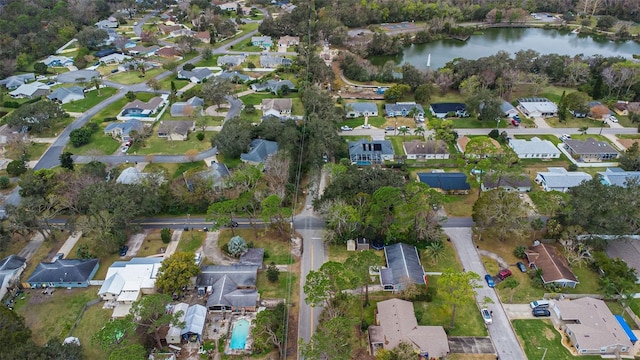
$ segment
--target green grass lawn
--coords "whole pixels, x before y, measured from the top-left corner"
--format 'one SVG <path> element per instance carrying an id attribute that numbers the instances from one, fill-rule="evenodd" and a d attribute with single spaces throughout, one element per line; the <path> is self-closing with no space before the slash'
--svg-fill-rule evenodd
<path id="1" fill-rule="evenodd" d="M 409 142 L 413 140 L 424 140 L 424 137 L 413 135 L 399 135 L 395 136 L 386 136 L 385 139 L 390 140 L 392 144 L 393 148 L 395 154 L 404 154 L 404 150 L 403 145 L 404 142 Z"/>
<path id="2" fill-rule="evenodd" d="M 98 303 L 88 308 L 84 313 L 81 319 L 71 335 L 77 337 L 83 346 L 83 353 L 87 359 L 96 359 L 98 360 L 107 359 L 109 354 L 100 347 L 92 344 L 91 341 L 93 335 L 100 330 L 110 320 L 113 311 L 110 309 L 102 309 L 102 303 Z"/>
<path id="3" fill-rule="evenodd" d="M 294 260 L 290 253 L 290 246 L 289 241 L 280 238 L 276 232 L 268 230 L 260 229 L 258 231 L 258 236 L 256 239 L 254 229 L 235 229 L 236 235 L 244 238 L 247 243 L 253 243 L 253 246 L 257 248 L 265 248 L 264 262 L 267 264 L 274 262 L 279 265 L 286 264 L 292 264 Z M 233 235 L 231 229 L 223 229 L 220 233 L 218 245 L 222 249 L 224 249 Z"/>
<path id="4" fill-rule="evenodd" d="M 107 98 L 111 96 L 116 93 L 116 89 L 109 87 L 102 87 L 100 90 L 100 96 L 96 90 L 85 93 L 85 99 L 72 102 L 62 105 L 63 109 L 68 112 L 84 112 L 90 109 Z"/>
<path id="5" fill-rule="evenodd" d="M 295 284 L 297 278 L 295 274 L 289 274 L 288 272 L 280 271 L 278 281 L 274 283 L 270 282 L 267 278 L 266 270 L 259 272 L 257 277 L 256 286 L 260 294 L 260 299 L 287 299 L 291 288 L 293 290 L 292 284 Z"/>
<path id="6" fill-rule="evenodd" d="M 208 140 L 213 133 L 214 132 L 205 132 L 205 138 L 200 142 L 193 133 L 189 135 L 189 139 L 185 141 L 173 141 L 158 137 L 155 133 L 146 140 L 144 146 L 137 145 L 133 146 L 129 153 L 141 155 L 156 154 L 164 154 L 183 155 L 190 150 L 196 150 L 197 152 L 201 152 L 210 148 L 211 148 L 211 144 Z"/>
<path id="7" fill-rule="evenodd" d="M 97 288 L 93 287 L 77 288 L 69 290 L 62 288 L 57 288 L 52 295 L 44 295 L 38 290 L 25 290 L 25 300 L 18 300 L 14 309 L 19 314 L 24 317 L 26 325 L 31 329 L 33 335 L 33 339 L 37 344 L 42 345 L 52 338 L 64 339 L 68 336 L 72 326 L 78 317 L 82 308 L 89 301 L 97 298 Z"/>
<path id="8" fill-rule="evenodd" d="M 190 81 L 186 80 L 177 79 L 177 77 L 175 76 L 169 76 L 159 81 L 160 87 L 162 89 L 166 90 L 170 90 L 171 88 L 171 83 L 172 81 L 178 90 L 190 83 Z"/>
<path id="9" fill-rule="evenodd" d="M 478 196 L 477 189 L 471 189 L 470 193 L 466 195 L 446 195 L 442 198 L 444 199 L 443 206 L 445 210 L 449 216 L 460 217 L 470 217 L 472 214 L 472 208 Z"/>
<path id="10" fill-rule="evenodd" d="M 88 144 L 79 147 L 75 147 L 71 144 L 68 144 L 65 149 L 65 151 L 68 151 L 76 155 L 95 155 L 97 154 L 110 155 L 117 151 L 120 146 L 120 142 L 116 140 L 109 136 L 104 134 L 103 128 L 93 134 L 92 135 Z"/>
<path id="11" fill-rule="evenodd" d="M 441 259 L 434 263 L 424 253 L 422 249 L 417 249 L 420 253 L 420 259 L 424 269 L 428 272 L 441 272 L 446 269 L 451 268 L 458 271 L 462 271 L 462 267 L 457 256 L 455 249 L 452 243 L 445 240 L 443 243 L 444 249 L 444 253 Z"/>
<path id="12" fill-rule="evenodd" d="M 145 239 L 138 252 L 136 256 L 139 257 L 146 257 L 161 254 L 161 247 L 166 249 L 167 245 L 162 242 L 160 234 L 160 229 L 150 231 L 146 236 Z"/>
<path id="13" fill-rule="evenodd" d="M 197 249 L 201 247 L 203 243 L 206 236 L 206 233 L 202 231 L 184 231 L 181 236 L 179 244 L 178 243 L 177 251 L 195 253 Z"/>
<path id="14" fill-rule="evenodd" d="M 576 118 L 569 116 L 564 122 L 560 122 L 557 117 L 549 118 L 545 118 L 546 123 L 550 126 L 556 128 L 569 128 L 573 127 L 578 128 L 586 126 L 592 129 L 595 128 L 602 128 L 602 121 L 586 118 Z"/>
<path id="15" fill-rule="evenodd" d="M 226 157 L 222 154 L 218 154 L 217 157 L 218 161 L 225 164 L 229 169 L 234 169 L 238 167 L 242 162 L 240 158 L 232 158 Z"/>
<path id="16" fill-rule="evenodd" d="M 73 122 L 74 118 L 72 117 L 67 117 L 55 123 L 49 128 L 44 128 L 40 133 L 36 133 L 30 134 L 36 137 L 40 137 L 44 138 L 51 137 L 55 137 L 63 131 L 67 126 Z"/>
<path id="17" fill-rule="evenodd" d="M 209 59 L 207 60 L 203 59 L 198 62 L 195 64 L 193 64 L 197 67 L 214 67 L 218 66 L 217 63 L 218 58 L 223 55 L 214 55 Z"/>
<path id="18" fill-rule="evenodd" d="M 565 360 L 576 359 L 561 343 L 562 336 L 556 331 L 549 320 L 513 320 L 512 323 L 522 346 L 528 359 L 538 359 L 543 357 L 546 348 L 546 358 L 556 360 Z M 602 358 L 599 356 L 580 355 L 578 359 L 594 360 Z"/>
<path id="19" fill-rule="evenodd" d="M 454 128 L 482 128 L 491 129 L 496 127 L 496 121 L 481 121 L 476 118 L 472 116 L 473 117 L 461 118 L 450 118 L 447 120 L 452 120 Z M 507 128 L 509 127 L 506 120 L 501 120 L 498 128 Z"/>
<path id="20" fill-rule="evenodd" d="M 112 103 L 96 114 L 91 120 L 100 123 L 105 117 L 116 117 L 127 103 L 130 101 L 124 97 L 117 100 Z M 137 94 L 142 94 L 141 92 Z"/>
<path id="21" fill-rule="evenodd" d="M 136 84 L 143 83 L 165 71 L 165 70 L 159 67 L 147 70 L 144 77 L 140 77 L 140 71 L 133 71 L 119 72 L 110 76 L 109 75 L 109 80 L 126 85 Z"/>
<path id="22" fill-rule="evenodd" d="M 373 140 L 372 139 L 371 136 L 365 135 L 341 135 L 341 138 L 348 142 L 351 141 L 357 141 L 361 139 L 365 139 L 369 141 Z M 346 132 L 343 132 L 340 134 L 344 134 Z"/>
<path id="23" fill-rule="evenodd" d="M 40 158 L 44 153 L 48 149 L 49 145 L 48 143 L 31 143 L 27 150 L 27 154 L 28 158 L 32 160 L 36 160 Z M 7 146 L 7 152 L 5 153 L 5 157 L 11 159 L 15 159 L 22 155 L 21 153 L 15 149 Z"/>

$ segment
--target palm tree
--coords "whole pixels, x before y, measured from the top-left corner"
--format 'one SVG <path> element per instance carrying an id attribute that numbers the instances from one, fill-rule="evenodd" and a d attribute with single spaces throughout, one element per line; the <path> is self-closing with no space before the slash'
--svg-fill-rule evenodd
<path id="1" fill-rule="evenodd" d="M 92 83 L 95 87 L 97 91 L 98 96 L 100 96 L 100 86 L 102 81 L 99 77 L 95 77 L 92 79 Z"/>
<path id="2" fill-rule="evenodd" d="M 579 132 L 583 135 L 585 135 L 587 133 L 588 129 L 588 127 L 586 126 L 582 126 L 584 127 L 579 128 Z"/>
<path id="3" fill-rule="evenodd" d="M 440 241 L 431 241 L 426 247 L 422 254 L 430 259 L 432 264 L 437 264 L 440 259 L 444 256 L 445 249 L 443 243 Z"/>
<path id="4" fill-rule="evenodd" d="M 409 128 L 405 127 L 401 127 L 398 129 L 398 133 L 400 133 L 404 136 L 408 133 L 410 132 Z"/>
<path id="5" fill-rule="evenodd" d="M 425 131 L 424 127 L 420 126 L 419 126 L 414 129 L 414 134 L 420 136 L 424 136 Z"/>

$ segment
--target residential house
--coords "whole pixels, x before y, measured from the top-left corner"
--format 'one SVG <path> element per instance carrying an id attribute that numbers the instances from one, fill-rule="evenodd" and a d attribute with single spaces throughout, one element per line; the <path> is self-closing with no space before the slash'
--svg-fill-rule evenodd
<path id="1" fill-rule="evenodd" d="M 580 185 L 584 181 L 588 181 L 592 179 L 590 174 L 583 172 L 568 172 L 566 169 L 558 167 L 550 167 L 547 172 L 538 172 L 535 181 L 541 185 L 545 191 L 555 191 L 566 192 L 570 188 Z"/>
<path id="2" fill-rule="evenodd" d="M 500 106 L 501 111 L 504 113 L 504 116 L 511 118 L 518 115 L 519 113 L 517 109 L 510 103 L 504 100 Z"/>
<path id="3" fill-rule="evenodd" d="M 105 279 L 98 292 L 101 299 L 107 301 L 115 301 L 117 305 L 113 315 L 115 317 L 122 317 L 126 316 L 132 303 L 140 299 L 141 295 L 146 294 L 151 294 L 155 292 L 155 283 L 158 271 L 161 267 L 162 257 L 148 257 L 146 258 L 133 258 L 127 261 L 116 261 L 108 269 Z"/>
<path id="4" fill-rule="evenodd" d="M 48 95 L 50 92 L 50 87 L 47 85 L 38 81 L 29 83 L 25 83 L 9 93 L 10 96 L 14 98 L 35 98 Z"/>
<path id="5" fill-rule="evenodd" d="M 126 55 L 118 53 L 114 53 L 100 58 L 99 61 L 107 65 L 116 64 L 120 64 L 132 58 L 131 56 Z"/>
<path id="6" fill-rule="evenodd" d="M 614 185 L 622 187 L 627 187 L 631 183 L 640 184 L 640 171 L 626 171 L 620 168 L 608 168 L 603 172 L 598 172 L 600 177 L 600 181 L 604 184 L 609 186 Z"/>
<path id="7" fill-rule="evenodd" d="M 114 17 L 110 17 L 110 18 L 102 20 L 96 23 L 95 22 L 95 26 L 101 29 L 105 29 L 109 28 L 112 29 L 120 27 L 118 21 Z"/>
<path id="8" fill-rule="evenodd" d="M 422 106 L 413 102 L 397 102 L 394 104 L 385 104 L 385 110 L 386 116 L 393 117 L 405 117 L 409 116 L 413 112 L 413 117 L 421 120 L 424 119 L 424 110 Z"/>
<path id="9" fill-rule="evenodd" d="M 522 98 L 517 100 L 518 104 L 517 108 L 527 117 L 552 117 L 557 116 L 558 109 L 555 103 L 545 98 Z"/>
<path id="10" fill-rule="evenodd" d="M 347 103 L 344 105 L 346 113 L 346 118 L 369 117 L 378 117 L 378 107 L 376 103 L 370 102 L 353 102 L 351 103 Z"/>
<path id="11" fill-rule="evenodd" d="M 224 71 L 217 75 L 218 77 L 223 79 L 227 79 L 234 83 L 245 83 L 252 80 L 250 76 L 243 74 L 237 71 Z"/>
<path id="12" fill-rule="evenodd" d="M 282 4 L 281 7 L 282 10 L 287 13 L 291 13 L 297 6 L 290 3 L 285 3 L 287 4 Z"/>
<path id="13" fill-rule="evenodd" d="M 177 77 L 179 79 L 183 79 L 188 80 L 193 83 L 200 83 L 213 76 L 214 74 L 210 69 L 206 68 L 197 68 L 190 71 L 184 70 L 179 70 Z"/>
<path id="14" fill-rule="evenodd" d="M 122 184 L 134 185 L 141 184 L 149 178 L 151 174 L 149 173 L 145 173 L 141 171 L 134 167 L 130 167 L 123 170 L 120 174 L 116 180 L 117 183 Z"/>
<path id="15" fill-rule="evenodd" d="M 35 73 L 27 73 L 23 74 L 11 76 L 4 79 L 0 80 L 0 85 L 5 87 L 6 89 L 11 90 L 17 89 L 20 86 L 28 82 L 35 81 Z"/>
<path id="16" fill-rule="evenodd" d="M 67 88 L 59 88 L 55 90 L 50 94 L 46 97 L 50 100 L 64 104 L 77 100 L 81 100 L 85 98 L 85 94 L 83 88 L 78 86 L 74 86 Z"/>
<path id="17" fill-rule="evenodd" d="M 134 130 L 138 132 L 142 131 L 145 125 L 140 121 L 135 119 L 131 119 L 123 122 L 113 122 L 107 125 L 104 130 L 105 135 L 108 135 L 114 138 L 118 138 L 124 141 L 131 140 L 130 132 Z"/>
<path id="18" fill-rule="evenodd" d="M 95 70 L 90 70 L 82 69 L 84 70 L 79 70 L 62 73 L 56 76 L 56 81 L 60 83 L 85 83 L 90 81 L 96 78 L 101 78 L 101 74 Z"/>
<path id="19" fill-rule="evenodd" d="M 156 51 L 156 55 L 161 57 L 170 59 L 177 58 L 181 58 L 181 55 L 179 51 L 174 47 L 170 46 L 166 46 L 161 48 Z"/>
<path id="20" fill-rule="evenodd" d="M 237 12 L 238 7 L 238 3 L 236 2 L 227 2 L 229 3 L 225 3 L 217 5 L 222 11 L 231 12 Z"/>
<path id="21" fill-rule="evenodd" d="M 204 107 L 204 100 L 196 96 L 189 98 L 186 102 L 177 102 L 172 104 L 170 110 L 171 117 L 192 116 L 201 114 Z"/>
<path id="22" fill-rule="evenodd" d="M 598 101 L 592 101 L 588 103 L 589 111 L 588 115 L 592 117 L 597 120 L 605 120 L 609 118 L 609 117 L 615 113 L 611 111 L 607 105 L 605 105 Z"/>
<path id="23" fill-rule="evenodd" d="M 495 176 L 495 174 L 489 173 L 482 178 L 481 188 L 483 192 L 499 188 L 509 191 L 522 192 L 530 192 L 532 188 L 532 180 L 525 174 L 508 174 L 500 176 Z"/>
<path id="24" fill-rule="evenodd" d="M 258 266 L 260 270 L 263 266 L 264 258 L 264 248 L 249 248 L 246 252 L 241 255 L 238 262 L 242 265 L 251 265 Z"/>
<path id="25" fill-rule="evenodd" d="M 15 255 L 9 255 L 0 261 L 0 300 L 4 298 L 11 288 L 18 283 L 20 276 L 26 267 L 26 259 L 22 257 Z"/>
<path id="26" fill-rule="evenodd" d="M 202 337 L 206 321 L 207 309 L 205 306 L 197 304 L 193 305 L 189 305 L 185 303 L 179 303 L 172 306 L 171 310 L 174 315 L 180 312 L 178 324 L 184 324 L 184 326 L 171 325 L 165 338 L 168 344 L 180 344 L 183 339 L 186 342 L 191 342 L 193 336 L 198 343 L 202 342 Z"/>
<path id="27" fill-rule="evenodd" d="M 584 297 L 569 301 L 554 301 L 553 310 L 561 322 L 561 328 L 569 338 L 570 343 L 580 355 L 591 354 L 617 356 L 627 354 L 638 339 L 628 326 L 622 316 L 614 316 L 605 302 L 601 300 L 588 297 Z"/>
<path id="28" fill-rule="evenodd" d="M 519 158 L 523 159 L 532 158 L 536 158 L 544 160 L 549 160 L 554 158 L 558 158 L 561 156 L 561 152 L 550 140 L 542 140 L 537 137 L 533 137 L 529 140 L 519 139 L 509 139 L 509 146 L 512 148 Z"/>
<path id="29" fill-rule="evenodd" d="M 194 32 L 190 29 L 186 28 L 179 28 L 181 29 L 174 30 L 170 32 L 169 36 L 172 37 L 178 37 L 183 36 L 192 37 L 194 36 Z"/>
<path id="30" fill-rule="evenodd" d="M 159 126 L 157 131 L 158 137 L 167 139 L 173 141 L 184 141 L 188 140 L 188 135 L 190 131 L 194 131 L 195 127 L 195 121 L 191 120 L 163 120 Z"/>
<path id="31" fill-rule="evenodd" d="M 243 162 L 255 165 L 262 164 L 266 161 L 268 157 L 276 153 L 279 148 L 278 143 L 274 141 L 270 141 L 262 139 L 253 139 L 249 146 L 249 151 L 246 153 L 242 153 L 240 157 Z"/>
<path id="32" fill-rule="evenodd" d="M 300 38 L 296 36 L 297 37 L 291 36 L 283 36 L 279 38 L 278 43 L 278 51 L 281 52 L 286 52 L 288 47 L 294 46 L 298 46 L 300 42 Z"/>
<path id="33" fill-rule="evenodd" d="M 212 162 L 210 167 L 206 170 L 201 171 L 194 174 L 191 176 L 185 178 L 187 188 L 191 191 L 193 191 L 193 176 L 196 176 L 210 184 L 210 187 L 216 190 L 221 190 L 229 187 L 228 179 L 229 179 L 231 175 L 229 170 L 225 164 L 216 162 Z"/>
<path id="34" fill-rule="evenodd" d="M 291 116 L 293 102 L 291 98 L 283 98 L 281 99 L 277 98 L 273 99 L 263 99 L 262 101 L 261 108 L 264 116 L 274 116 L 280 118 L 286 118 Z"/>
<path id="35" fill-rule="evenodd" d="M 550 244 L 546 244 L 536 241 L 534 245 L 525 250 L 525 257 L 530 267 L 541 271 L 540 277 L 544 285 L 550 284 L 554 284 L 561 287 L 567 287 L 574 288 L 579 282 L 577 278 L 570 268 L 566 258 L 558 252 L 555 246 Z"/>
<path id="36" fill-rule="evenodd" d="M 246 60 L 246 56 L 244 55 L 221 55 L 217 60 L 217 65 L 220 66 L 234 67 L 239 66 Z"/>
<path id="37" fill-rule="evenodd" d="M 203 31 L 199 32 L 195 32 L 193 36 L 204 43 L 209 44 L 211 39 L 211 33 L 208 31 Z"/>
<path id="38" fill-rule="evenodd" d="M 261 55 L 260 58 L 260 64 L 262 68 L 276 68 L 280 66 L 291 66 L 293 62 L 292 60 L 284 57 L 268 55 Z"/>
<path id="39" fill-rule="evenodd" d="M 268 80 L 265 82 L 259 83 L 255 83 L 250 85 L 251 89 L 257 92 L 261 92 L 268 91 L 276 95 L 282 88 L 286 86 L 290 90 L 295 90 L 295 85 L 289 80 Z"/>
<path id="40" fill-rule="evenodd" d="M 359 165 L 374 165 L 381 164 L 385 161 L 392 161 L 394 158 L 394 150 L 391 141 L 387 140 L 370 140 L 362 138 L 356 141 L 349 142 L 349 154 L 351 163 Z"/>
<path id="41" fill-rule="evenodd" d="M 636 235 L 626 236 L 620 236 L 614 235 L 606 239 L 606 254 L 611 259 L 619 259 L 625 262 L 630 269 L 635 269 L 636 279 L 636 284 L 640 284 L 640 241 L 640 237 Z"/>
<path id="42" fill-rule="evenodd" d="M 171 33 L 175 31 L 181 30 L 184 28 L 180 25 L 175 24 L 171 25 L 159 24 L 158 27 L 159 32 L 166 36 L 167 35 L 171 35 Z"/>
<path id="43" fill-rule="evenodd" d="M 51 67 L 62 67 L 69 66 L 74 64 L 74 62 L 73 58 L 65 56 L 53 55 L 51 55 L 42 61 L 46 66 Z"/>
<path id="44" fill-rule="evenodd" d="M 446 118 L 448 116 L 457 116 L 459 117 L 467 115 L 466 109 L 466 105 L 462 103 L 434 103 L 430 105 L 430 111 L 433 116 L 442 119 Z"/>
<path id="45" fill-rule="evenodd" d="M 374 356 L 379 349 L 392 350 L 402 342 L 407 342 L 414 348 L 417 353 L 419 359 L 437 359 L 442 358 L 448 355 L 450 351 L 447 335 L 442 326 L 422 326 L 418 325 L 413 303 L 409 301 L 398 299 L 390 299 L 377 303 L 376 320 L 376 324 L 368 328 L 371 351 Z"/>
<path id="46" fill-rule="evenodd" d="M 164 94 L 161 96 L 157 96 L 152 98 L 146 103 L 138 99 L 131 102 L 126 105 L 125 106 L 117 117 L 118 120 L 125 120 L 136 119 L 142 121 L 154 121 L 160 116 L 168 101 L 168 94 Z"/>
<path id="47" fill-rule="evenodd" d="M 155 45 L 153 45 L 148 47 L 141 45 L 137 45 L 127 50 L 130 55 L 145 57 L 154 56 L 156 53 L 160 48 L 159 46 Z"/>
<path id="48" fill-rule="evenodd" d="M 629 114 L 629 109 L 640 109 L 640 102 L 639 102 L 617 101 L 613 106 L 615 114 L 616 113 L 619 115 L 624 116 L 628 116 Z"/>
<path id="49" fill-rule="evenodd" d="M 426 285 L 424 270 L 420 261 L 416 247 L 402 243 L 396 243 L 396 244 L 385 246 L 384 251 L 387 264 L 386 268 L 380 269 L 380 281 L 385 291 L 401 291 L 411 284 Z"/>
<path id="50" fill-rule="evenodd" d="M 271 37 L 267 36 L 253 36 L 251 39 L 251 45 L 254 46 L 260 47 L 264 49 L 268 49 L 269 48 L 273 45 Z"/>
<path id="51" fill-rule="evenodd" d="M 99 259 L 62 259 L 61 256 L 56 256 L 52 262 L 40 262 L 26 282 L 32 288 L 61 287 L 69 288 L 84 287 L 88 287 L 99 266 Z"/>
<path id="52" fill-rule="evenodd" d="M 498 153 L 502 153 L 503 149 L 498 141 L 487 136 L 481 136 L 470 138 L 466 136 L 462 136 L 456 140 L 456 149 L 467 157 L 470 158 L 486 158 Z"/>
<path id="53" fill-rule="evenodd" d="M 464 173 L 456 172 L 433 172 L 429 173 L 417 173 L 419 181 L 425 183 L 431 188 L 438 189 L 444 193 L 457 194 L 467 194 L 471 188 L 467 181 L 467 177 Z"/>
<path id="54" fill-rule="evenodd" d="M 566 149 L 569 153 L 580 161 L 585 162 L 597 162 L 608 161 L 616 159 L 620 156 L 619 152 L 612 147 L 607 141 L 599 141 L 589 137 L 587 140 L 574 140 L 568 139 L 563 141 Z"/>
<path id="55" fill-rule="evenodd" d="M 255 311 L 260 297 L 256 287 L 257 272 L 259 267 L 254 265 L 237 265 L 218 266 L 203 266 L 200 273 L 196 279 L 196 285 L 199 294 L 209 294 L 206 304 L 208 310 L 214 312 L 228 312 Z"/>
<path id="56" fill-rule="evenodd" d="M 413 140 L 410 142 L 403 142 L 403 146 L 407 159 L 427 160 L 428 159 L 449 159 L 449 153 L 447 143 L 441 140 L 431 140 L 425 141 L 417 140 Z"/>

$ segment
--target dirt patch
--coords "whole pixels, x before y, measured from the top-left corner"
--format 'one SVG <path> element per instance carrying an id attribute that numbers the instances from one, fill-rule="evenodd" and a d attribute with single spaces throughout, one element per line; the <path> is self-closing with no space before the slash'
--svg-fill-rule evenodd
<path id="1" fill-rule="evenodd" d="M 291 286 L 291 292 L 289 304 L 290 304 L 288 314 L 289 314 L 288 323 L 287 346 L 287 359 L 297 359 L 298 332 L 299 314 L 299 310 L 295 307 L 299 302 L 300 274 L 300 261 L 297 261 L 289 267 L 290 271 L 296 275 L 296 280 Z"/>
<path id="2" fill-rule="evenodd" d="M 218 231 L 212 231 L 207 233 L 203 247 L 203 252 L 206 259 L 212 262 L 217 265 L 229 265 L 236 262 L 237 260 L 231 258 L 222 253 L 219 248 L 218 243 L 220 232 Z"/>
<path id="3" fill-rule="evenodd" d="M 542 335 L 548 340 L 550 341 L 555 339 L 555 335 L 553 331 L 554 330 L 548 329 L 550 328 L 545 328 L 545 329 Z"/>

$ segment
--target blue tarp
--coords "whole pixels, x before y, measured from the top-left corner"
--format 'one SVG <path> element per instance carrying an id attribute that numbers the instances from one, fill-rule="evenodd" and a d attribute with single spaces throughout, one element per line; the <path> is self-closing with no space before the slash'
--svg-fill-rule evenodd
<path id="1" fill-rule="evenodd" d="M 621 326 L 628 336 L 631 342 L 635 344 L 638 340 L 638 339 L 635 335 L 630 327 L 626 322 L 623 317 L 624 316 L 619 315 L 615 315 L 615 317 Z"/>

